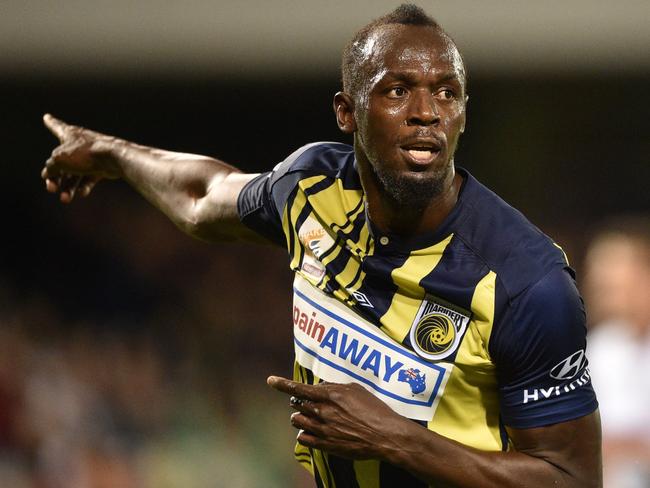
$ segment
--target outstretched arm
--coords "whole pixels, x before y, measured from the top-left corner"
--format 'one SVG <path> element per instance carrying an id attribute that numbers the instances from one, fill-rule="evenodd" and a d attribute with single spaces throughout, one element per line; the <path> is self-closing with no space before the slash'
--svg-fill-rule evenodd
<path id="1" fill-rule="evenodd" d="M 46 183 L 47 191 L 60 194 L 61 202 L 67 203 L 73 200 L 76 195 L 87 196 L 101 179 L 122 178 L 165 214 L 183 231 L 197 238 L 209 241 L 218 241 L 240 239 L 259 241 L 263 239 L 240 223 L 237 211 L 237 198 L 244 185 L 257 175 L 241 173 L 238 169 L 210 157 L 169 151 L 143 146 L 118 138 L 68 124 L 47 114 L 43 119 L 46 126 L 60 140 L 60 145 L 54 149 L 41 174 Z"/>
<path id="2" fill-rule="evenodd" d="M 376 459 L 399 466 L 426 482 L 458 487 L 540 487 L 595 488 L 603 486 L 600 454 L 600 425 L 598 411 L 578 419 L 544 427 L 529 429 L 507 429 L 515 449 L 505 452 L 488 452 L 469 447 L 431 431 L 395 412 L 360 385 L 324 383 L 309 385 L 278 377 L 269 377 L 268 382 L 273 388 L 292 396 L 290 405 L 297 410 L 291 417 L 292 425 L 301 430 L 297 439 L 300 444 L 352 459 Z"/>

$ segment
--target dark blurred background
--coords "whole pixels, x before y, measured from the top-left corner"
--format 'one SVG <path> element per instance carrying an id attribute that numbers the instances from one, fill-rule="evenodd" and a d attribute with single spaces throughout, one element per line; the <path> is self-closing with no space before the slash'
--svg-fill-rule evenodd
<path id="1" fill-rule="evenodd" d="M 216 156 L 249 172 L 266 171 L 299 146 L 319 139 L 349 142 L 337 129 L 330 105 L 339 87 L 338 62 L 339 52 L 356 29 L 395 6 L 397 2 L 264 2 L 153 2 L 9 2 L 0 6 L 0 133 L 4 185 L 0 195 L 3 220 L 0 261 L 0 482 L 1 486 L 82 487 L 303 486 L 304 478 L 291 461 L 292 432 L 284 399 L 265 388 L 268 373 L 291 374 L 290 277 L 284 250 L 248 245 L 209 245 L 187 238 L 122 182 L 103 182 L 88 199 L 64 206 L 45 190 L 38 172 L 57 141 L 42 127 L 41 116 L 47 111 L 67 121 L 152 146 Z M 650 213 L 650 122 L 648 2 L 582 2 L 491 2 L 477 10 L 473 2 L 419 2 L 456 38 L 470 69 L 468 127 L 455 159 L 560 243 L 579 272 L 591 231 L 608 215 Z"/>

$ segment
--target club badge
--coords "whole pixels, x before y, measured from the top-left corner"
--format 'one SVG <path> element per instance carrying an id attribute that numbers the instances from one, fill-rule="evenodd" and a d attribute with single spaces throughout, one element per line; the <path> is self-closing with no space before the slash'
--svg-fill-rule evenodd
<path id="1" fill-rule="evenodd" d="M 471 313 L 463 309 L 431 295 L 427 295 L 420 306 L 410 330 L 410 341 L 415 352 L 423 358 L 434 361 L 441 360 L 453 354 L 458 347 L 465 333 L 468 324 L 471 318 Z"/>

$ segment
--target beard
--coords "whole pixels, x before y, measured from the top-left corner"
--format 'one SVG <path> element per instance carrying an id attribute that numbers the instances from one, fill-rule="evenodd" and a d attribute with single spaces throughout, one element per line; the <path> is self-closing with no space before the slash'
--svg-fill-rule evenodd
<path id="1" fill-rule="evenodd" d="M 445 182 L 449 174 L 449 166 L 431 172 L 423 173 L 406 172 L 388 168 L 379 168 L 374 165 L 370 165 L 379 183 L 379 187 L 384 196 L 397 208 L 412 211 L 421 212 L 435 199 L 443 193 L 445 186 Z"/>

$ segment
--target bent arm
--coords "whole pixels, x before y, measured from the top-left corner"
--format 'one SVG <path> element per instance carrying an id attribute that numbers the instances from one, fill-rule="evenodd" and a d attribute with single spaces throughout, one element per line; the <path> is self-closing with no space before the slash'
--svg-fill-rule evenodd
<path id="1" fill-rule="evenodd" d="M 242 187 L 256 175 L 243 173 L 234 167 L 210 157 L 169 151 L 144 146 L 111 136 L 67 124 L 46 114 L 44 118 L 45 125 L 60 139 L 60 145 L 54 149 L 42 172 L 48 191 L 60 193 L 62 202 L 70 202 L 77 193 L 86 196 L 100 179 L 122 178 L 165 214 L 182 230 L 192 236 L 206 241 L 218 241 L 238 239 L 261 241 L 265 240 L 240 223 L 237 208 L 237 200 Z"/>
<path id="2" fill-rule="evenodd" d="M 597 488 L 602 486 L 600 427 L 598 411 L 581 418 L 546 427 L 531 429 L 507 429 L 515 449 L 505 452 L 487 452 L 468 447 L 434 433 L 412 422 L 404 425 L 403 433 L 395 447 L 386 450 L 385 459 L 401 467 L 428 482 L 441 481 L 460 487 L 546 487 Z"/>
<path id="3" fill-rule="evenodd" d="M 292 396 L 291 405 L 296 411 L 291 418 L 292 425 L 300 430 L 297 439 L 300 444 L 351 459 L 377 459 L 399 467 L 428 483 L 439 486 L 495 488 L 536 487 L 597 488 L 602 486 L 600 423 L 597 411 L 580 418 L 545 427 L 526 429 L 507 429 L 514 449 L 507 451 L 484 451 L 465 445 L 436 433 L 394 412 L 391 408 L 358 384 L 321 383 L 317 385 L 304 384 L 273 376 L 268 379 L 269 386 Z"/>

